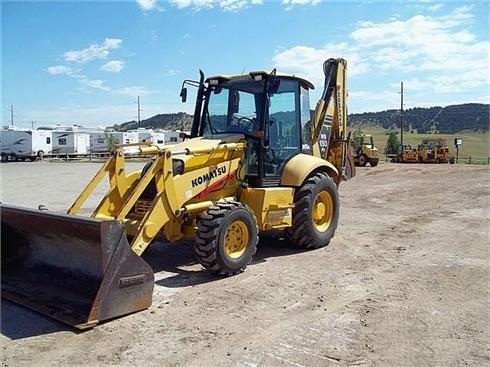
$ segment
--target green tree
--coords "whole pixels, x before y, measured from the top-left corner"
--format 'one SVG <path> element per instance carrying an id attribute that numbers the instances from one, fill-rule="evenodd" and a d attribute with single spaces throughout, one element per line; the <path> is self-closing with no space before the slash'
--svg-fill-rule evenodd
<path id="1" fill-rule="evenodd" d="M 398 139 L 397 132 L 391 131 L 393 132 L 390 132 L 388 137 L 385 150 L 385 154 L 397 154 L 400 148 L 400 143 Z"/>
<path id="2" fill-rule="evenodd" d="M 111 133 L 107 132 L 105 134 L 109 151 L 112 152 L 114 152 L 117 148 L 117 142 L 113 135 Z"/>
<path id="3" fill-rule="evenodd" d="M 353 132 L 352 144 L 355 152 L 357 149 L 361 147 L 364 139 L 364 132 L 359 128 Z"/>

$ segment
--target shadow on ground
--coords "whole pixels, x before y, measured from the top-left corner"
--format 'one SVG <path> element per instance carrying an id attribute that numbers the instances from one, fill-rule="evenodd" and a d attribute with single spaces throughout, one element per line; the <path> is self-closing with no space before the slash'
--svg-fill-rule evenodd
<path id="1" fill-rule="evenodd" d="M 162 272 L 174 273 L 174 275 L 169 276 L 155 282 L 156 285 L 171 288 L 178 288 L 192 286 L 220 280 L 222 276 L 216 275 L 209 272 L 200 265 L 197 261 L 194 254 L 191 242 L 183 242 L 178 244 L 156 243 L 149 248 L 142 257 L 152 268 L 155 274 Z M 306 251 L 296 247 L 289 242 L 281 238 L 267 235 L 269 236 L 261 236 L 256 253 L 249 267 L 266 262 L 268 258 L 293 255 L 298 253 Z"/>
<path id="2" fill-rule="evenodd" d="M 35 336 L 48 334 L 62 331 L 75 330 L 57 321 L 44 316 L 14 303 L 2 299 L 0 304 L 1 310 L 1 316 L 0 333 L 10 339 L 21 339 Z"/>
<path id="3" fill-rule="evenodd" d="M 148 248 L 142 257 L 152 268 L 158 279 L 159 273 L 169 273 L 169 275 L 155 282 L 155 285 L 170 288 L 181 288 L 220 280 L 223 276 L 218 276 L 207 271 L 199 264 L 195 258 L 191 242 L 183 242 L 176 244 L 161 243 L 157 242 Z M 2 299 L 1 304 L 0 323 L 0 333 L 10 339 L 20 339 L 64 331 L 71 331 L 77 333 L 82 332 L 16 304 Z M 270 236 L 265 236 L 260 239 L 256 254 L 250 266 L 266 262 L 270 258 L 292 255 L 306 250 L 296 248 L 285 240 Z"/>

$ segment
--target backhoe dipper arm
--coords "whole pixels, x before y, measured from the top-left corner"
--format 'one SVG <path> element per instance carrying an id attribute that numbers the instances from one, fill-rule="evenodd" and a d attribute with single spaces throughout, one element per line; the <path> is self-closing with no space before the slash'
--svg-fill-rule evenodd
<path id="1" fill-rule="evenodd" d="M 347 134 L 347 111 L 346 102 L 347 96 L 346 73 L 347 61 L 340 58 L 338 59 L 329 59 L 325 61 L 323 67 L 325 76 L 324 89 L 321 97 L 316 106 L 313 117 L 311 127 L 313 155 L 320 157 L 329 161 L 336 167 L 339 174 L 333 178 L 338 185 L 344 176 L 353 177 L 356 171 L 349 169 L 350 175 L 345 174 L 346 163 L 350 165 L 347 158 L 348 152 L 346 132 Z M 322 132 L 326 126 L 330 126 L 328 135 Z"/>

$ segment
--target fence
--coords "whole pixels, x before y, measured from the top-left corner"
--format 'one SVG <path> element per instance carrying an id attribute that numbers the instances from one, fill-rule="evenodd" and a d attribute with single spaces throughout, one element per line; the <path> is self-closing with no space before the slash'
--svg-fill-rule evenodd
<path id="1" fill-rule="evenodd" d="M 473 164 L 490 165 L 490 157 L 467 156 L 459 156 L 457 162 L 458 163 L 469 164 Z"/>
<path id="2" fill-rule="evenodd" d="M 456 163 L 463 164 L 473 164 L 486 165 L 490 165 L 490 156 L 488 157 L 474 156 L 459 156 L 456 162 Z M 396 156 L 396 154 L 385 154 L 385 162 L 390 162 L 392 158 Z"/>

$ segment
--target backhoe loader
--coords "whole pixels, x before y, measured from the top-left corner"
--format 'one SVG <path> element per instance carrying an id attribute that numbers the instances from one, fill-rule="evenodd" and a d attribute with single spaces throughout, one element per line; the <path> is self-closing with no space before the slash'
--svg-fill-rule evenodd
<path id="1" fill-rule="evenodd" d="M 378 150 L 374 144 L 372 135 L 368 134 L 363 134 L 360 141 L 358 146 L 355 149 L 355 153 L 353 157 L 355 166 L 359 166 L 364 167 L 369 163 L 371 167 L 375 167 L 379 164 L 379 159 Z"/>
<path id="2" fill-rule="evenodd" d="M 188 86 L 197 88 L 193 127 L 183 142 L 167 147 L 138 143 L 139 156 L 148 157 L 148 163 L 140 171 L 126 172 L 124 146 L 116 150 L 86 186 L 65 214 L 1 204 L 2 246 L 2 297 L 33 309 L 80 329 L 93 327 L 100 322 L 148 308 L 151 304 L 154 281 L 153 270 L 140 256 L 151 243 L 160 238 L 168 242 L 193 239 L 195 255 L 204 268 L 214 273 L 227 276 L 242 272 L 251 261 L 256 249 L 259 232 L 280 231 L 300 247 L 314 249 L 327 245 L 334 236 L 339 218 L 338 185 L 356 174 L 349 154 L 346 122 L 346 60 L 330 59 L 324 62 L 325 85 L 312 117 L 310 113 L 309 92 L 314 86 L 304 78 L 262 71 L 233 76 L 204 77 L 202 70 L 198 81 L 184 80 L 181 92 L 182 101 L 186 100 Z M 108 179 L 110 188 L 89 217 L 79 216 L 79 211 L 104 179 Z"/>

